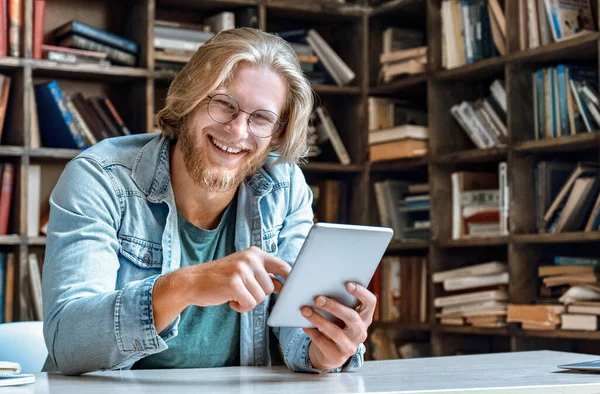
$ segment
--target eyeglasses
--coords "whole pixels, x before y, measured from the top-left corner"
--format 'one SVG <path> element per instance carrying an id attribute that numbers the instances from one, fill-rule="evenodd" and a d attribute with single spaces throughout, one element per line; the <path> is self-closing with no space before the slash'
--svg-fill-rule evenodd
<path id="1" fill-rule="evenodd" d="M 226 124 L 237 118 L 239 112 L 243 112 L 249 115 L 248 120 L 248 125 L 249 129 L 253 135 L 259 138 L 267 138 L 275 134 L 285 122 L 281 122 L 277 114 L 271 111 L 262 109 L 250 113 L 240 109 L 238 102 L 231 96 L 227 94 L 220 94 L 208 95 L 209 100 L 207 110 L 210 117 L 216 122 Z"/>

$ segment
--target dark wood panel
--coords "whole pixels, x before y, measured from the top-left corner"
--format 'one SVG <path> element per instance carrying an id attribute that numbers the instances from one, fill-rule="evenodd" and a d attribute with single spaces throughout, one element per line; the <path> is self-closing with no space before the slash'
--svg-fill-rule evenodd
<path id="1" fill-rule="evenodd" d="M 449 153 L 434 158 L 434 162 L 440 164 L 478 163 L 506 161 L 508 149 L 505 147 L 498 147 L 500 148 L 482 149 L 474 149 Z"/>
<path id="2" fill-rule="evenodd" d="M 477 237 L 452 240 L 443 241 L 438 243 L 438 246 L 446 248 L 463 248 L 474 247 L 489 246 L 504 245 L 508 244 L 509 240 L 509 236 L 496 236 L 492 237 Z"/>
<path id="3" fill-rule="evenodd" d="M 544 244 L 569 243 L 600 242 L 600 232 L 566 232 L 568 233 L 545 234 L 516 234 L 511 237 L 512 242 L 526 244 Z"/>
<path id="4" fill-rule="evenodd" d="M 576 135 L 553 138 L 547 138 L 539 140 L 532 140 L 519 143 L 514 146 L 514 150 L 518 152 L 529 153 L 545 153 L 587 150 L 600 148 L 600 133 L 595 132 L 593 133 L 585 133 Z"/>

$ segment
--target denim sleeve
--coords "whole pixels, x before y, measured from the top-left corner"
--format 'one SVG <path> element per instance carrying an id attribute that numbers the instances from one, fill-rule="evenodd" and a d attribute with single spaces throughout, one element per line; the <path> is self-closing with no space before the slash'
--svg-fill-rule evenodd
<path id="1" fill-rule="evenodd" d="M 166 343 L 156 332 L 153 322 L 152 305 L 152 289 L 157 276 L 129 283 L 117 291 L 117 274 L 119 267 L 117 230 L 120 224 L 121 211 L 119 198 L 111 182 L 111 178 L 99 164 L 88 158 L 78 157 L 67 165 L 50 197 L 50 218 L 43 275 L 44 335 L 50 358 L 59 371 L 71 375 L 98 370 L 128 368 L 141 357 L 166 349 Z"/>
<path id="2" fill-rule="evenodd" d="M 291 264 L 295 261 L 313 223 L 312 198 L 312 193 L 306 182 L 303 174 L 297 166 L 293 166 L 291 173 L 291 183 L 289 200 L 290 206 L 279 237 L 279 257 Z M 348 371 L 358 368 L 363 364 L 365 347 L 361 343 L 357 352 L 343 367 L 330 371 L 323 371 L 316 369 L 311 365 L 308 355 L 308 346 L 311 340 L 301 328 L 272 328 L 279 341 L 280 348 L 287 366 L 293 371 L 316 372 L 331 372 Z"/>

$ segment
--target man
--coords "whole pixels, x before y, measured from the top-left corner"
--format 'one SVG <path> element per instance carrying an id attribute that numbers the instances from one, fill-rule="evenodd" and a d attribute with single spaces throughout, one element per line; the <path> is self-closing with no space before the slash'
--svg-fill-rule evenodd
<path id="1" fill-rule="evenodd" d="M 291 370 L 315 372 L 349 370 L 362 365 L 367 329 L 372 320 L 376 297 L 362 286 L 349 283 L 347 288 L 362 304 L 355 311 L 323 296 L 316 299 L 318 306 L 341 319 L 341 328 L 305 306 L 302 312 L 318 329 L 278 328 L 271 339 L 266 321 L 272 294 L 283 287 L 276 277 L 286 278 L 312 223 L 311 193 L 296 163 L 306 152 L 308 122 L 313 103 L 312 92 L 292 49 L 281 38 L 246 27 L 222 32 L 200 48 L 171 84 L 164 109 L 157 114 L 162 135 L 139 135 L 103 141 L 69 162 L 51 196 L 51 209 L 43 277 L 44 331 L 49 357 L 44 370 L 59 370 L 66 374 L 79 374 L 96 370 L 139 368 L 191 368 L 242 365 L 270 365 L 279 354 Z M 280 351 L 270 352 L 277 341 Z"/>

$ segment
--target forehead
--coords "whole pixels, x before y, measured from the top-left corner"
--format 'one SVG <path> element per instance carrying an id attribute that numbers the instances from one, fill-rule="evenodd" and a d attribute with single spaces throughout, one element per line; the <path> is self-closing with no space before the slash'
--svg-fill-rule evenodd
<path id="1" fill-rule="evenodd" d="M 281 76 L 267 68 L 242 65 L 238 65 L 235 70 L 230 81 L 218 91 L 229 94 L 235 98 L 243 109 L 248 111 L 251 110 L 265 109 L 270 110 L 279 114 L 283 112 L 287 94 L 287 88 L 284 80 Z"/>

